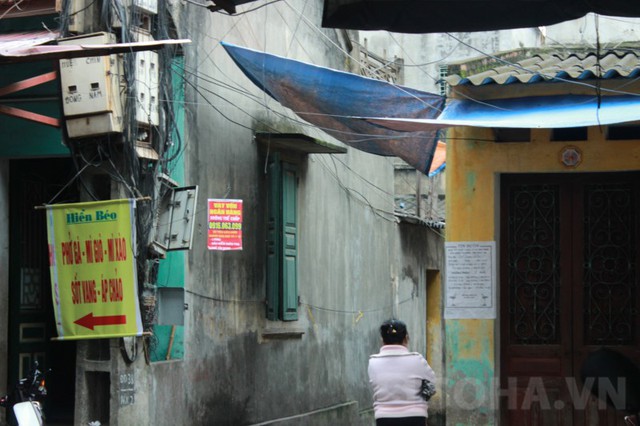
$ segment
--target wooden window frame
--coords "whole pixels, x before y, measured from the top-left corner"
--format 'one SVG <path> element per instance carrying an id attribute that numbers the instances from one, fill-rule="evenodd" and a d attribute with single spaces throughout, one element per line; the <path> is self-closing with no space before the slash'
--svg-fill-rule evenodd
<path id="1" fill-rule="evenodd" d="M 267 176 L 268 180 L 267 207 L 267 235 L 266 260 L 267 264 L 266 283 L 266 318 L 273 321 L 298 321 L 298 269 L 297 265 L 298 251 L 298 223 L 297 216 L 298 164 L 284 161 L 279 153 L 275 152 L 269 157 Z"/>

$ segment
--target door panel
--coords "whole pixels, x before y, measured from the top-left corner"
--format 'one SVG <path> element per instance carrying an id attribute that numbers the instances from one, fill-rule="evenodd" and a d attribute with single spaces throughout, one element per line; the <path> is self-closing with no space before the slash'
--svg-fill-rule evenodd
<path id="1" fill-rule="evenodd" d="M 567 190 L 548 178 L 525 179 L 506 176 L 503 180 L 503 194 L 502 251 L 502 272 L 501 283 L 506 284 L 502 289 L 502 334 L 503 350 L 502 387 L 518 394 L 517 402 L 502 401 L 507 408 L 503 413 L 503 420 L 508 424 L 549 425 L 560 424 L 572 424 L 572 410 L 555 409 L 569 403 L 563 379 L 571 374 L 571 365 L 566 355 L 570 350 L 570 340 L 566 338 L 570 333 L 570 310 L 562 309 L 562 300 L 569 299 L 570 284 L 561 266 L 569 261 L 569 254 L 561 247 L 567 240 L 562 226 L 568 222 L 567 205 L 568 201 Z M 513 381 L 509 385 L 509 378 L 515 379 L 516 390 L 508 388 L 514 386 Z"/>
<path id="2" fill-rule="evenodd" d="M 638 246 L 638 176 L 622 174 L 605 176 L 600 179 L 587 179 L 576 189 L 576 205 L 581 204 L 576 210 L 576 221 L 582 225 L 582 232 L 576 232 L 574 245 L 577 253 L 574 271 L 575 281 L 582 284 L 575 286 L 574 293 L 574 339 L 573 362 L 579 368 L 589 353 L 604 346 L 622 353 L 637 363 L 640 359 L 637 348 L 639 324 L 637 282 Z M 598 425 L 623 425 L 622 413 L 609 409 L 598 409 L 599 401 L 590 396 L 586 410 L 575 410 L 581 424 Z"/>
<path id="3" fill-rule="evenodd" d="M 588 425 L 623 424 L 622 415 L 600 407 L 585 389 L 578 377 L 580 366 L 589 352 L 606 345 L 637 360 L 638 324 L 638 303 L 636 290 L 638 175 L 619 174 L 544 175 L 503 175 L 501 183 L 501 371 L 503 395 L 501 420 L 506 424 L 557 425 Z"/>

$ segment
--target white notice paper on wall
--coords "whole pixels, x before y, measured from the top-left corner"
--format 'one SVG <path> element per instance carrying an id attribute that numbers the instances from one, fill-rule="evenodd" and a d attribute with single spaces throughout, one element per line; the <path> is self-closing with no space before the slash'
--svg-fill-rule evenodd
<path id="1" fill-rule="evenodd" d="M 445 319 L 496 319 L 496 245 L 494 241 L 485 242 L 451 242 L 445 243 L 445 269 L 446 273 L 445 286 Z"/>

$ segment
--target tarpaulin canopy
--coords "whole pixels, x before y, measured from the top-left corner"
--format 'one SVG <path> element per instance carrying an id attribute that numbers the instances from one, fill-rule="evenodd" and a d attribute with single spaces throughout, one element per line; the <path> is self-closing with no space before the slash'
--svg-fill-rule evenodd
<path id="1" fill-rule="evenodd" d="M 347 29 L 370 30 L 386 30 L 394 32 L 407 33 L 467 32 L 543 26 L 579 18 L 589 13 L 615 16 L 640 17 L 640 1 L 634 0 L 324 0 L 322 25 L 326 27 Z"/>
<path id="2" fill-rule="evenodd" d="M 250 79 L 268 94 L 301 117 L 350 146 L 375 154 L 398 156 L 423 173 L 429 173 L 429 166 L 432 162 L 438 133 L 441 129 L 458 126 L 467 126 L 487 128 L 566 128 L 618 124 L 640 120 L 640 97 L 632 93 L 607 95 L 576 95 L 532 96 L 478 101 L 463 99 L 451 99 L 445 104 L 443 97 L 343 72 L 320 67 L 231 45 L 223 44 L 231 56 Z"/>
<path id="3" fill-rule="evenodd" d="M 367 117 L 366 121 L 393 130 L 409 132 L 423 131 L 458 126 L 468 126 L 490 128 L 558 128 L 581 127 L 616 124 L 640 120 L 640 97 L 631 94 L 611 96 L 566 95 L 512 98 L 477 102 L 466 100 L 451 100 L 441 115 L 434 119 L 427 118 Z"/>
<path id="4" fill-rule="evenodd" d="M 438 129 L 434 128 L 410 133 L 393 131 L 357 118 L 364 116 L 415 118 L 437 118 L 444 107 L 444 97 L 345 72 L 330 69 L 229 44 L 222 43 L 227 52 L 250 80 L 273 98 L 305 120 L 347 145 L 369 153 L 386 156 L 398 156 L 421 172 L 428 175 L 437 143 Z"/>

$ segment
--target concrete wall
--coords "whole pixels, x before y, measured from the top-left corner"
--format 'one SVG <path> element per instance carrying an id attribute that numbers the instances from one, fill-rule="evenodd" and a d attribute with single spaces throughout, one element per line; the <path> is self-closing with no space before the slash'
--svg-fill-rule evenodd
<path id="1" fill-rule="evenodd" d="M 241 425 L 275 424 L 342 425 L 372 424 L 372 401 L 366 371 L 369 355 L 379 349 L 378 324 L 394 315 L 408 322 L 412 348 L 426 354 L 427 323 L 426 318 L 427 270 L 439 269 L 442 259 L 436 235 L 424 226 L 399 224 L 393 215 L 394 170 L 392 160 L 350 149 L 345 155 L 310 155 L 301 162 L 298 194 L 299 244 L 298 278 L 300 302 L 297 322 L 268 321 L 265 316 L 265 282 L 266 196 L 265 163 L 252 136 L 257 129 L 303 133 L 339 144 L 325 134 L 305 125 L 248 81 L 217 42 L 221 40 L 334 68 L 345 68 L 349 59 L 338 47 L 345 48 L 338 31 L 319 29 L 322 1 L 276 3 L 233 18 L 185 3 L 179 11 L 178 27 L 193 43 L 185 47 L 186 90 L 185 185 L 200 185 L 193 247 L 187 255 L 185 350 L 185 361 L 151 366 L 150 425 L 175 425 L 177 412 L 192 424 Z M 206 250 L 206 198 L 244 199 L 243 251 L 217 252 Z"/>
<path id="2" fill-rule="evenodd" d="M 623 42 L 636 41 L 640 39 L 640 30 L 638 27 L 638 19 L 631 18 L 600 16 L 593 14 L 589 14 L 572 22 L 572 25 L 562 24 L 558 24 L 542 28 L 543 33 L 547 44 L 584 44 L 595 47 L 597 38 L 600 38 L 602 49 L 608 49 L 613 48 Z"/>
<path id="3" fill-rule="evenodd" d="M 396 210 L 400 213 L 409 215 L 413 215 L 426 220 L 440 221 L 444 219 L 445 215 L 445 173 L 441 172 L 433 176 L 428 176 L 416 170 L 399 159 L 395 160 L 395 182 L 394 189 Z M 420 200 L 419 203 L 415 200 Z"/>

